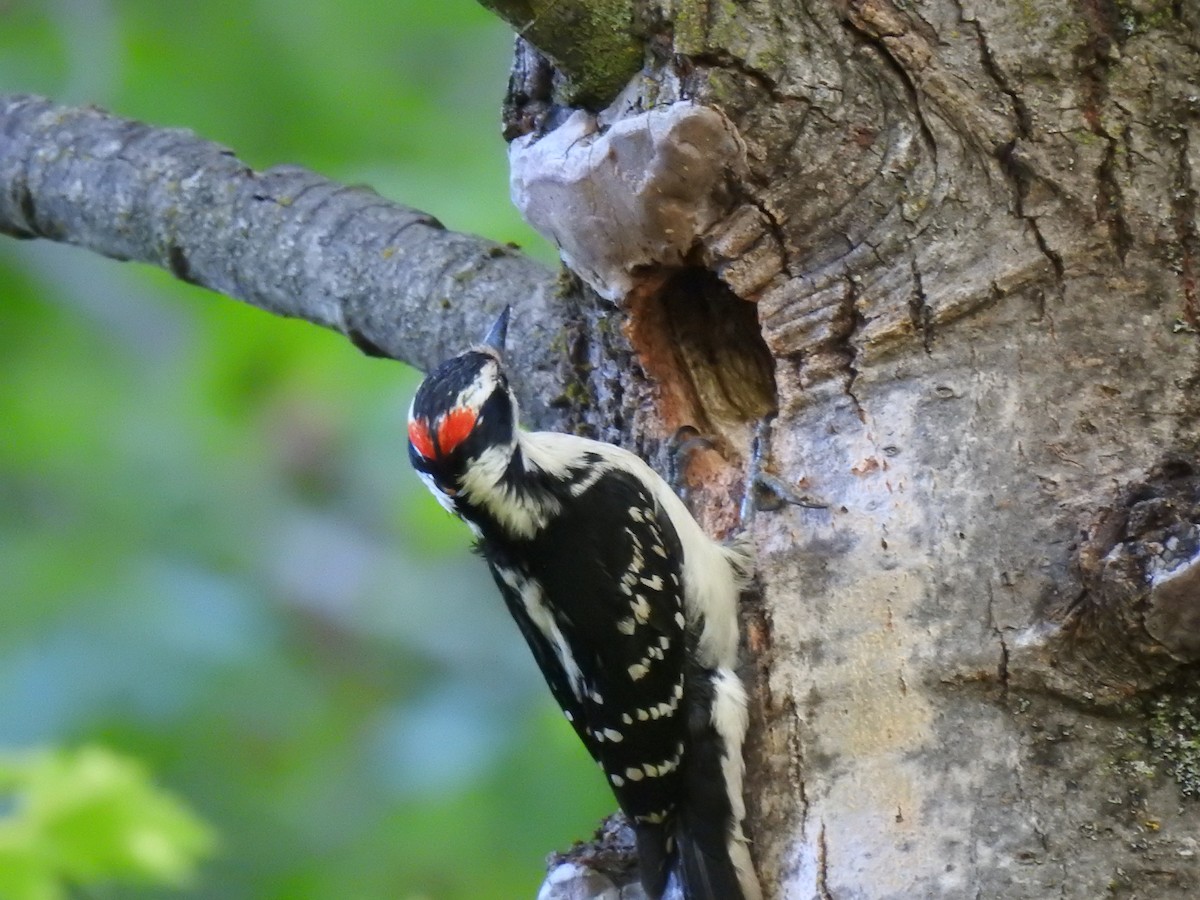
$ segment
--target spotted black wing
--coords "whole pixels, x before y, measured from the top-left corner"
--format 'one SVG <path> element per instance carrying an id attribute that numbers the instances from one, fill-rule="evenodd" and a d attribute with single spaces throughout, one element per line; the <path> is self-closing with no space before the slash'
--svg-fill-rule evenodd
<path id="1" fill-rule="evenodd" d="M 566 676 L 547 680 L 566 684 L 571 695 L 563 700 L 561 687 L 555 695 L 574 716 L 577 731 L 604 770 L 623 810 L 633 819 L 660 820 L 669 817 L 679 795 L 679 772 L 685 751 L 684 670 L 685 653 L 681 550 L 674 529 L 642 483 L 623 471 L 608 471 L 575 497 L 553 523 L 524 546 L 522 553 L 530 575 L 539 585 L 570 661 L 563 666 L 553 634 L 537 628 Z"/>
<path id="2" fill-rule="evenodd" d="M 481 548 L 508 608 L 521 631 L 556 702 L 593 758 L 599 761 L 598 751 L 588 723 L 588 709 L 577 697 L 567 668 L 560 660 L 553 642 L 553 633 L 548 635 L 545 629 L 536 624 L 529 607 L 528 599 L 544 604 L 544 588 L 532 577 L 523 561 L 501 545 L 484 543 Z"/>

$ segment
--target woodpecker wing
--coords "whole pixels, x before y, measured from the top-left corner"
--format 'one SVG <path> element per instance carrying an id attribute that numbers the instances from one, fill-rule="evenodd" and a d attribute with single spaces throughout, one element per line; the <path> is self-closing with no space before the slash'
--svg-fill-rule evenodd
<path id="1" fill-rule="evenodd" d="M 567 598 L 561 609 L 564 626 L 581 649 L 581 667 L 590 692 L 585 699 L 599 758 L 623 810 L 637 821 L 661 821 L 669 817 L 680 794 L 679 777 L 685 751 L 686 722 L 684 692 L 685 642 L 681 553 L 675 531 L 642 484 L 621 471 L 608 472 L 581 494 L 567 515 L 580 517 L 560 533 L 586 535 L 581 547 L 559 549 L 579 560 L 569 569 L 560 567 L 554 576 L 562 582 L 546 589 Z M 620 529 L 607 526 L 612 522 L 624 522 Z"/>
<path id="2" fill-rule="evenodd" d="M 563 663 L 558 650 L 553 636 L 541 625 L 535 623 L 535 616 L 544 619 L 536 610 L 531 614 L 530 603 L 544 605 L 544 593 L 538 583 L 531 580 L 520 562 L 494 542 L 483 542 L 480 546 L 507 607 L 517 624 L 556 702 L 592 757 L 599 762 L 599 756 L 589 723 L 587 706 L 576 696 L 568 666 Z"/>
<path id="3" fill-rule="evenodd" d="M 681 549 L 673 527 L 643 484 L 623 470 L 610 470 L 579 488 L 550 526 L 526 540 L 485 540 L 481 547 L 555 697 L 594 758 L 601 764 L 623 810 L 635 821 L 659 822 L 670 817 L 679 794 L 679 774 L 686 748 L 686 717 L 683 703 L 685 648 Z"/>

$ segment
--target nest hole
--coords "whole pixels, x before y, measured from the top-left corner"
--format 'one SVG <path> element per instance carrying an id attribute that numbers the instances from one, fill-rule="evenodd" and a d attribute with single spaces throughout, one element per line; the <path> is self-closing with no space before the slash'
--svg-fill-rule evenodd
<path id="1" fill-rule="evenodd" d="M 643 365 L 660 390 L 660 413 L 668 430 L 690 425 L 715 441 L 723 452 L 745 457 L 751 431 L 746 426 L 777 410 L 775 362 L 763 338 L 755 304 L 739 298 L 717 275 L 699 266 L 673 272 L 656 290 L 632 297 L 631 342 Z"/>

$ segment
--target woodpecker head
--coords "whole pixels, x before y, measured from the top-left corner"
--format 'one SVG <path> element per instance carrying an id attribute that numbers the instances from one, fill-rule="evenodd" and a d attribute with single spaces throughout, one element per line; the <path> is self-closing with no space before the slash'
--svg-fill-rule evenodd
<path id="1" fill-rule="evenodd" d="M 419 474 L 432 479 L 443 494 L 453 498 L 461 488 L 461 480 L 469 465 L 483 457 L 486 452 L 498 450 L 507 459 L 511 454 L 516 432 L 517 405 L 509 387 L 501 356 L 505 340 L 510 310 L 506 307 L 482 343 L 438 365 L 419 386 L 409 412 L 408 434 L 410 461 Z"/>

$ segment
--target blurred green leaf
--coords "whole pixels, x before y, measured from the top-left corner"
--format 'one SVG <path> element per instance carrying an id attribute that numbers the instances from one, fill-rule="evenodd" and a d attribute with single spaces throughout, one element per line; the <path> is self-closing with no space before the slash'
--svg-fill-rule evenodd
<path id="1" fill-rule="evenodd" d="M 121 881 L 183 885 L 192 881 L 198 861 L 212 852 L 215 841 L 211 830 L 174 798 L 153 785 L 138 763 L 95 745 L 76 750 L 49 750 L 0 756 L 0 800 L 8 810 L 0 819 L 0 898 L 7 900 L 40 900 L 67 896 L 69 886 Z"/>
<path id="2" fill-rule="evenodd" d="M 585 836 L 614 801 L 552 701 L 482 562 L 466 553 L 470 534 L 431 500 L 408 467 L 403 422 L 418 374 L 392 362 L 365 358 L 340 335 L 273 316 L 174 280 L 165 272 L 103 260 L 75 248 L 0 239 L 0 747 L 101 743 L 141 760 L 221 834 L 223 850 L 184 888 L 129 883 L 89 887 L 88 899 L 337 900 L 512 900 L 535 895 L 546 853 Z M 392 199 L 426 209 L 453 227 L 520 243 L 554 258 L 508 203 L 507 163 L 498 125 L 513 35 L 470 0 L 222 0 L 180 5 L 151 0 L 0 0 L 0 90 L 41 92 L 67 102 L 91 102 L 156 124 L 186 127 L 229 146 L 257 167 L 299 162 L 340 180 L 369 183 Z M 26 855 L 0 860 L 6 887 L 23 899 L 44 883 L 45 863 Z"/>

